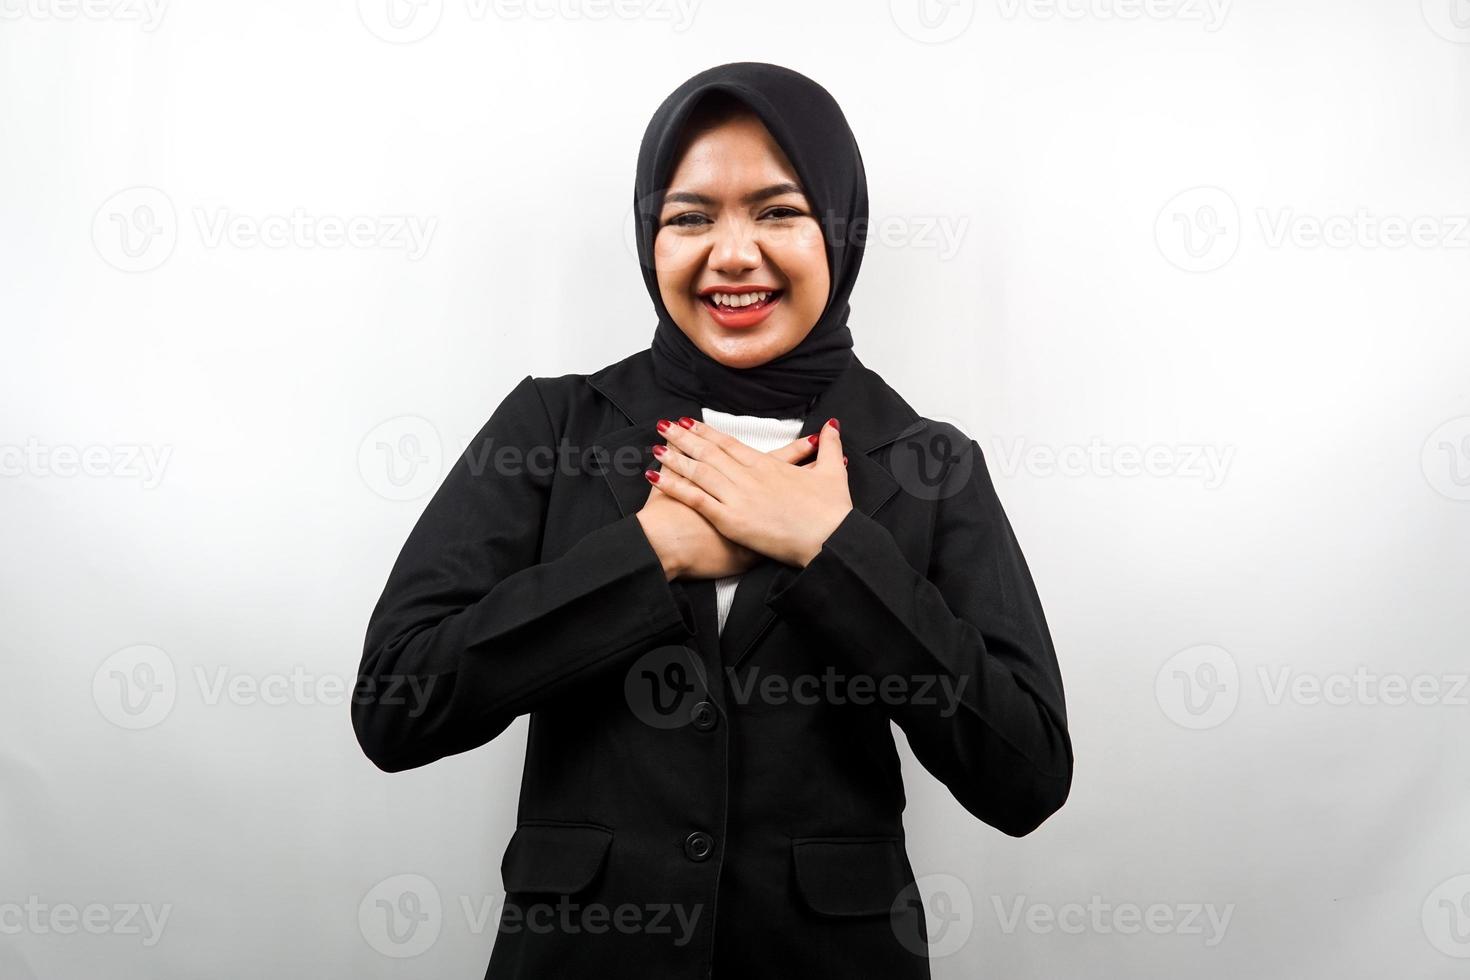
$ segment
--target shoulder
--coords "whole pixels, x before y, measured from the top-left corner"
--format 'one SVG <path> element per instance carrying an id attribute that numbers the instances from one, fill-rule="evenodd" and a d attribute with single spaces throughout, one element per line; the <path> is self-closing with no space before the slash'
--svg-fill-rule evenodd
<path id="1" fill-rule="evenodd" d="M 861 404 L 866 413 L 882 423 L 878 428 L 885 429 L 898 443 L 908 440 L 931 441 L 937 440 L 958 447 L 968 447 L 974 440 L 971 429 L 957 418 L 945 414 L 923 415 L 877 371 L 860 361 L 854 367 Z"/>
<path id="2" fill-rule="evenodd" d="M 965 420 L 944 413 L 921 414 L 875 371 L 863 365 L 860 382 L 863 422 L 869 424 L 881 419 L 874 431 L 887 434 L 879 437 L 874 457 L 902 487 L 916 497 L 940 506 L 968 491 L 988 496 L 993 493 L 987 462 L 978 440 L 978 431 Z"/>
<path id="3" fill-rule="evenodd" d="M 651 351 L 645 348 L 619 360 L 594 370 L 550 375 L 526 375 L 516 383 L 505 397 L 503 406 L 513 403 L 519 413 L 540 412 L 554 431 L 561 432 L 584 421 L 599 426 L 617 417 L 617 412 L 626 407 L 618 400 L 630 392 L 644 391 L 652 382 Z"/>

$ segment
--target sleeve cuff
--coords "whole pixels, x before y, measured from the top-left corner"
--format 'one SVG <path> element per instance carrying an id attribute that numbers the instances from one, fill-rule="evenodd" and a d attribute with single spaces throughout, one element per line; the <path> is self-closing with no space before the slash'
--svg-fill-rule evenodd
<path id="1" fill-rule="evenodd" d="M 681 629 L 691 636 L 695 632 L 693 609 L 688 599 L 668 581 L 662 563 L 635 514 L 629 514 L 599 530 L 608 533 L 610 550 L 605 559 L 615 561 L 615 554 L 629 554 L 629 549 L 638 556 L 634 574 L 647 580 L 647 594 L 650 599 L 648 614 L 651 628 L 660 633 Z M 601 556 L 594 556 L 592 560 L 598 560 Z"/>
<path id="2" fill-rule="evenodd" d="M 866 555 L 880 553 L 886 547 L 901 560 L 905 560 L 885 528 L 871 517 L 853 507 L 824 542 L 821 550 L 804 568 L 786 567 L 775 577 L 767 591 L 766 602 L 771 608 L 784 615 L 789 615 L 804 607 L 813 608 L 841 597 L 840 591 L 846 577 L 840 573 L 846 568 L 851 568 Z"/>

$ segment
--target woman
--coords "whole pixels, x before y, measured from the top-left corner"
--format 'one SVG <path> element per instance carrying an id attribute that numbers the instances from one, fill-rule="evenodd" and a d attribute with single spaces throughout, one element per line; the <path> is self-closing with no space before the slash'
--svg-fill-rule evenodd
<path id="1" fill-rule="evenodd" d="M 736 62 L 698 73 L 672 93 L 653 116 L 640 149 L 635 193 L 639 259 L 659 319 L 652 346 L 590 375 L 522 379 L 452 469 L 404 545 L 368 628 L 359 681 L 352 722 L 364 751 L 382 770 L 401 771 L 486 744 L 522 714 L 531 714 L 517 825 L 500 867 L 507 898 L 486 977 L 927 977 L 926 934 L 900 818 L 906 800 L 889 720 L 902 727 L 916 756 L 975 817 L 1012 836 L 1028 834 L 1066 801 L 1073 772 L 1061 677 L 1037 593 L 976 444 L 954 426 L 921 418 L 854 354 L 847 320 L 868 211 L 860 151 L 835 100 L 810 78 L 774 65 Z"/>

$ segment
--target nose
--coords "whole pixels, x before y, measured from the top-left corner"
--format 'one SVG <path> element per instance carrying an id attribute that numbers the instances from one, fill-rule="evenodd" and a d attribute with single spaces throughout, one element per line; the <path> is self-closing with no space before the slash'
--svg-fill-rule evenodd
<path id="1" fill-rule="evenodd" d="M 725 217 L 718 222 L 708 261 L 709 269 L 734 277 L 759 267 L 762 261 L 761 251 L 755 237 L 753 223 L 742 218 Z"/>

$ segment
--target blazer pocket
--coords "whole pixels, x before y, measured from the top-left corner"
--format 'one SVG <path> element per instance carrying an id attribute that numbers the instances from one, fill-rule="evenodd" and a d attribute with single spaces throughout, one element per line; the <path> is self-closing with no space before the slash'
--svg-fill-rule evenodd
<path id="1" fill-rule="evenodd" d="M 793 839 L 792 846 L 797 886 L 805 902 L 814 911 L 829 916 L 858 916 L 888 914 L 901 893 L 911 881 L 901 841 L 899 837 L 825 837 Z"/>
<path id="2" fill-rule="evenodd" d="M 501 861 L 501 876 L 505 892 L 574 894 L 588 887 L 595 879 L 605 863 L 613 837 L 612 829 L 590 824 L 520 823 L 514 832 Z"/>

